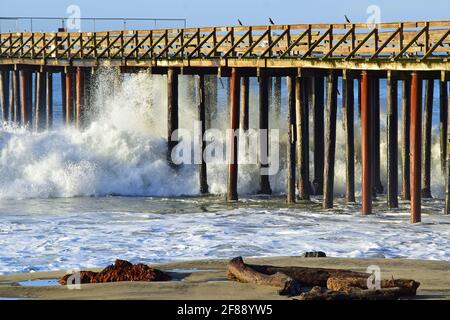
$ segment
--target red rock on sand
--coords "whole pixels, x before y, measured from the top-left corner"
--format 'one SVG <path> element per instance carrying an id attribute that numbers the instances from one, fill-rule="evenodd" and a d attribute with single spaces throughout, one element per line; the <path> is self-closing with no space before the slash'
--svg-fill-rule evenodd
<path id="1" fill-rule="evenodd" d="M 107 267 L 100 272 L 82 271 L 80 273 L 80 283 L 103 283 L 108 282 L 131 281 L 144 281 L 148 282 L 159 281 L 170 281 L 171 277 L 162 271 L 143 264 L 138 264 L 134 265 L 127 261 L 117 259 L 114 264 Z M 73 274 L 66 274 L 59 280 L 59 284 L 66 285 L 69 278 Z"/>

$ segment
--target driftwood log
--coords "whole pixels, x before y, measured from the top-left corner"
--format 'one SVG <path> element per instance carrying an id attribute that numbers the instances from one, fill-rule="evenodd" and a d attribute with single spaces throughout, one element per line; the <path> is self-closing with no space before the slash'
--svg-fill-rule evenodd
<path id="1" fill-rule="evenodd" d="M 350 292 L 355 289 L 367 289 L 367 281 L 368 275 L 366 274 L 365 276 L 357 277 L 330 277 L 327 282 L 327 288 L 334 291 L 339 291 Z M 415 296 L 420 283 L 413 280 L 403 279 L 392 279 L 390 280 L 381 280 L 380 286 L 382 289 L 387 288 L 397 288 L 400 296 Z"/>
<path id="2" fill-rule="evenodd" d="M 311 291 L 307 292 L 301 293 L 297 299 L 300 300 L 394 300 L 398 299 L 401 295 L 400 288 L 386 288 L 378 290 L 367 290 L 355 289 L 348 291 L 335 291 L 316 286 L 311 289 Z"/>
<path id="3" fill-rule="evenodd" d="M 280 295 L 285 295 L 292 296 L 301 294 L 299 298 L 303 300 L 352 300 L 356 299 L 371 300 L 377 300 L 396 299 L 402 296 L 414 296 L 420 284 L 413 280 L 402 279 L 382 280 L 380 284 L 380 290 L 370 290 L 367 286 L 367 280 L 370 275 L 365 273 L 339 269 L 296 267 L 284 267 L 261 265 L 255 265 L 245 264 L 241 256 L 231 260 L 228 265 L 228 278 L 234 280 L 241 282 L 278 287 Z"/>
<path id="4" fill-rule="evenodd" d="M 276 272 L 271 274 L 267 274 L 256 271 L 252 268 L 246 265 L 241 257 L 238 257 L 231 260 L 228 265 L 228 278 L 242 282 L 277 287 L 279 290 L 279 294 L 282 295 L 294 296 L 301 293 L 301 287 L 299 283 L 295 280 L 285 274 L 280 272 Z"/>

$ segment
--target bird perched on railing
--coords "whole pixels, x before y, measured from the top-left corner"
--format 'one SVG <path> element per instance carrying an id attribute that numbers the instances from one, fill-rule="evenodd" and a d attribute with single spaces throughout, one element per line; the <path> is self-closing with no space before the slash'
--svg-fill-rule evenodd
<path id="1" fill-rule="evenodd" d="M 242 26 L 243 24 L 240 19 L 237 19 L 239 25 Z"/>
<path id="2" fill-rule="evenodd" d="M 351 22 L 347 15 L 344 14 L 345 19 L 347 23 L 351 23 Z"/>
<path id="3" fill-rule="evenodd" d="M 273 20 L 269 17 L 269 23 L 273 25 L 275 24 Z"/>

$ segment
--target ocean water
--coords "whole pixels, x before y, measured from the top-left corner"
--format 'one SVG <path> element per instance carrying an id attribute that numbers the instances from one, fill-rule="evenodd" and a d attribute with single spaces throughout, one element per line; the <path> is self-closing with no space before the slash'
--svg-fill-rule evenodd
<path id="1" fill-rule="evenodd" d="M 337 127 L 337 142 L 335 184 L 336 208 L 325 212 L 320 207 L 320 198 L 315 198 L 311 204 L 287 208 L 284 203 L 285 177 L 284 155 L 286 138 L 285 115 L 286 96 L 284 89 L 281 116 L 271 110 L 270 127 L 280 129 L 280 170 L 270 178 L 274 196 L 269 199 L 256 196 L 258 181 L 258 165 L 248 164 L 239 166 L 240 203 L 231 205 L 224 202 L 226 183 L 226 163 L 215 163 L 208 165 L 208 179 L 211 196 L 201 198 L 198 194 L 198 169 L 196 165 L 183 165 L 177 170 L 168 165 L 166 159 L 166 85 L 164 77 L 143 73 L 122 77 L 113 69 L 102 69 L 95 76 L 95 82 L 90 89 L 91 105 L 88 115 L 90 125 L 82 131 L 62 126 L 58 80 L 55 79 L 56 115 L 54 129 L 42 132 L 4 124 L 0 136 L 0 273 L 20 272 L 105 266 L 117 258 L 138 262 L 159 262 L 186 259 L 213 258 L 230 258 L 237 255 L 252 256 L 297 255 L 310 250 L 321 250 L 332 256 L 347 257 L 399 257 L 450 260 L 450 217 L 442 216 L 444 183 L 440 167 L 437 121 L 438 107 L 435 108 L 432 159 L 432 191 L 435 199 L 424 201 L 423 223 L 415 225 L 408 224 L 408 204 L 403 202 L 398 210 L 387 212 L 384 197 L 380 196 L 373 216 L 361 218 L 359 205 L 345 205 L 341 198 L 345 188 L 345 173 L 344 132 L 340 121 Z M 190 131 L 196 118 L 196 96 L 192 89 L 192 79 L 180 76 L 180 127 Z M 214 128 L 225 130 L 228 122 L 225 92 L 220 83 L 218 116 L 211 121 Z M 257 84 L 252 82 L 250 113 L 250 127 L 257 127 Z M 359 130 L 356 122 L 356 187 L 359 193 L 360 170 L 359 155 Z M 386 140 L 383 132 L 381 138 L 382 181 L 385 186 L 386 160 Z M 314 145 L 311 140 L 311 160 Z"/>

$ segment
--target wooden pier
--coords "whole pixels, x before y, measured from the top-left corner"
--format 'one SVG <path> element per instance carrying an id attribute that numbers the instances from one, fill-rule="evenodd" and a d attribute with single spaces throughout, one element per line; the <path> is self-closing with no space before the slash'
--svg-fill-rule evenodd
<path id="1" fill-rule="evenodd" d="M 210 127 L 217 98 L 217 84 L 208 91 L 204 82 L 211 76 L 229 77 L 229 96 L 230 128 L 248 130 L 250 77 L 259 77 L 259 129 L 269 129 L 268 108 L 281 109 L 281 78 L 287 78 L 287 122 L 288 131 L 287 154 L 287 202 L 292 205 L 297 200 L 308 201 L 311 195 L 323 195 L 323 208 L 333 208 L 333 202 L 336 153 L 345 152 L 347 185 L 345 197 L 347 202 L 355 202 L 355 130 L 361 133 L 362 180 L 361 193 L 362 214 L 373 213 L 372 199 L 386 192 L 388 208 L 398 207 L 399 187 L 398 167 L 400 159 L 402 171 L 401 198 L 411 202 L 411 223 L 421 221 L 421 197 L 431 197 L 431 121 L 433 105 L 434 80 L 439 82 L 440 163 L 446 182 L 445 214 L 450 214 L 450 159 L 447 146 L 450 142 L 448 102 L 448 82 L 450 78 L 450 21 L 385 22 L 373 27 L 363 23 L 349 24 L 306 24 L 222 27 L 94 32 L 0 33 L 0 100 L 2 111 L 2 121 L 32 126 L 39 130 L 53 127 L 52 75 L 59 72 L 62 77 L 63 116 L 66 124 L 83 128 L 87 104 L 85 91 L 92 71 L 99 67 L 117 67 L 124 73 L 133 73 L 144 69 L 154 74 L 167 74 L 168 146 L 168 162 L 176 143 L 172 134 L 178 127 L 178 75 L 197 76 L 200 101 L 198 107 L 199 119 L 203 121 L 202 132 Z M 238 132 L 229 136 L 231 149 L 228 169 L 227 200 L 238 200 Z M 387 150 L 380 150 L 380 79 L 387 80 Z M 338 94 L 342 94 L 342 116 L 346 145 L 345 150 L 336 150 Z M 200 193 L 208 193 L 207 166 L 202 161 L 199 177 Z M 380 156 L 382 152 L 387 154 L 387 186 L 382 186 L 380 179 Z M 268 176 L 260 174 L 260 193 L 271 194 L 271 188 Z M 309 158 L 309 132 L 313 132 L 314 150 L 313 160 Z M 403 144 L 399 160 L 398 135 Z M 309 120 L 312 116 L 313 129 L 309 129 Z M 308 170 L 312 160 L 314 171 Z M 401 104 L 397 103 L 401 89 Z M 396 124 L 401 116 L 401 128 Z M 354 125 L 359 116 L 359 125 Z"/>

